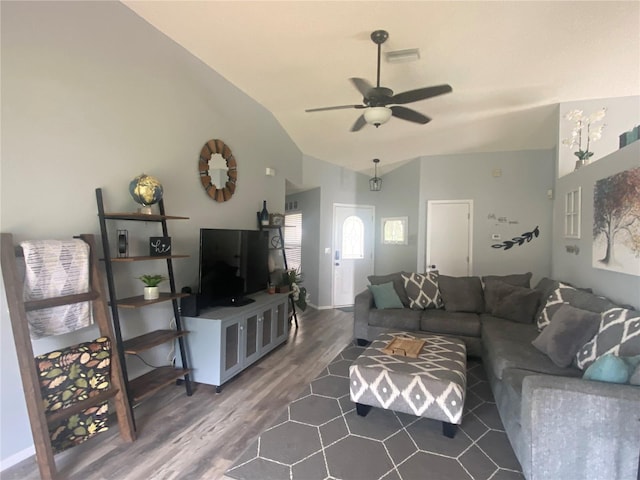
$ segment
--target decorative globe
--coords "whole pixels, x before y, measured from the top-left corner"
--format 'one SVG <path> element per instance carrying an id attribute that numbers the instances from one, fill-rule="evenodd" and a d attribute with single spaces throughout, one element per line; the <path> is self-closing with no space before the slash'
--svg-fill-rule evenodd
<path id="1" fill-rule="evenodd" d="M 132 180 L 129 185 L 129 191 L 133 199 L 138 203 L 144 206 L 149 206 L 155 204 L 162 198 L 163 192 L 163 188 L 160 182 L 154 177 L 145 174 L 141 174 Z"/>

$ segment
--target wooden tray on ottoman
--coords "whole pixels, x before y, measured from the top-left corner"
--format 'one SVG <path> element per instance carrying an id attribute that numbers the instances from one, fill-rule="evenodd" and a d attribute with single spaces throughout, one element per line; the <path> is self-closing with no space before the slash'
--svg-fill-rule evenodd
<path id="1" fill-rule="evenodd" d="M 418 358 L 421 350 L 425 343 L 425 339 L 406 337 L 401 337 L 397 336 L 392 339 L 382 351 L 390 355 L 396 355 L 414 358 Z"/>

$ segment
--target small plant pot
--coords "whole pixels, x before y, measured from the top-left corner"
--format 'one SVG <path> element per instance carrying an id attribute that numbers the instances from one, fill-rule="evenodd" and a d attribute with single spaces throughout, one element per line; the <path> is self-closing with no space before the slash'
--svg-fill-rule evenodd
<path id="1" fill-rule="evenodd" d="M 144 299 L 147 300 L 154 300 L 159 298 L 159 287 L 155 286 L 157 287 L 144 287 Z"/>

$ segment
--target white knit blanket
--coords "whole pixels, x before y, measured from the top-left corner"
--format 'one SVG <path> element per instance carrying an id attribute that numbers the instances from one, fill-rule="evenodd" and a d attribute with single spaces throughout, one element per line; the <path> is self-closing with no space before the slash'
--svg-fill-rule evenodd
<path id="1" fill-rule="evenodd" d="M 54 240 L 41 240 L 39 241 L 25 241 L 21 243 L 23 249 L 26 269 L 25 274 L 23 300 L 29 301 L 82 293 L 89 291 L 89 245 L 81 240 L 58 241 Z M 27 312 L 31 338 L 36 339 L 48 336 L 64 334 L 91 325 L 90 302 L 81 302 L 73 304 L 31 311 Z"/>

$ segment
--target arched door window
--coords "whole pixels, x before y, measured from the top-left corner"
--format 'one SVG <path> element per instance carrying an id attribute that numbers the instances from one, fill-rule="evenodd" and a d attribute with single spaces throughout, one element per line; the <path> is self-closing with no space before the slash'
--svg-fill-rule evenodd
<path id="1" fill-rule="evenodd" d="M 342 231 L 342 259 L 360 259 L 364 258 L 364 225 L 361 219 L 356 216 L 349 216 L 344 221 Z"/>

